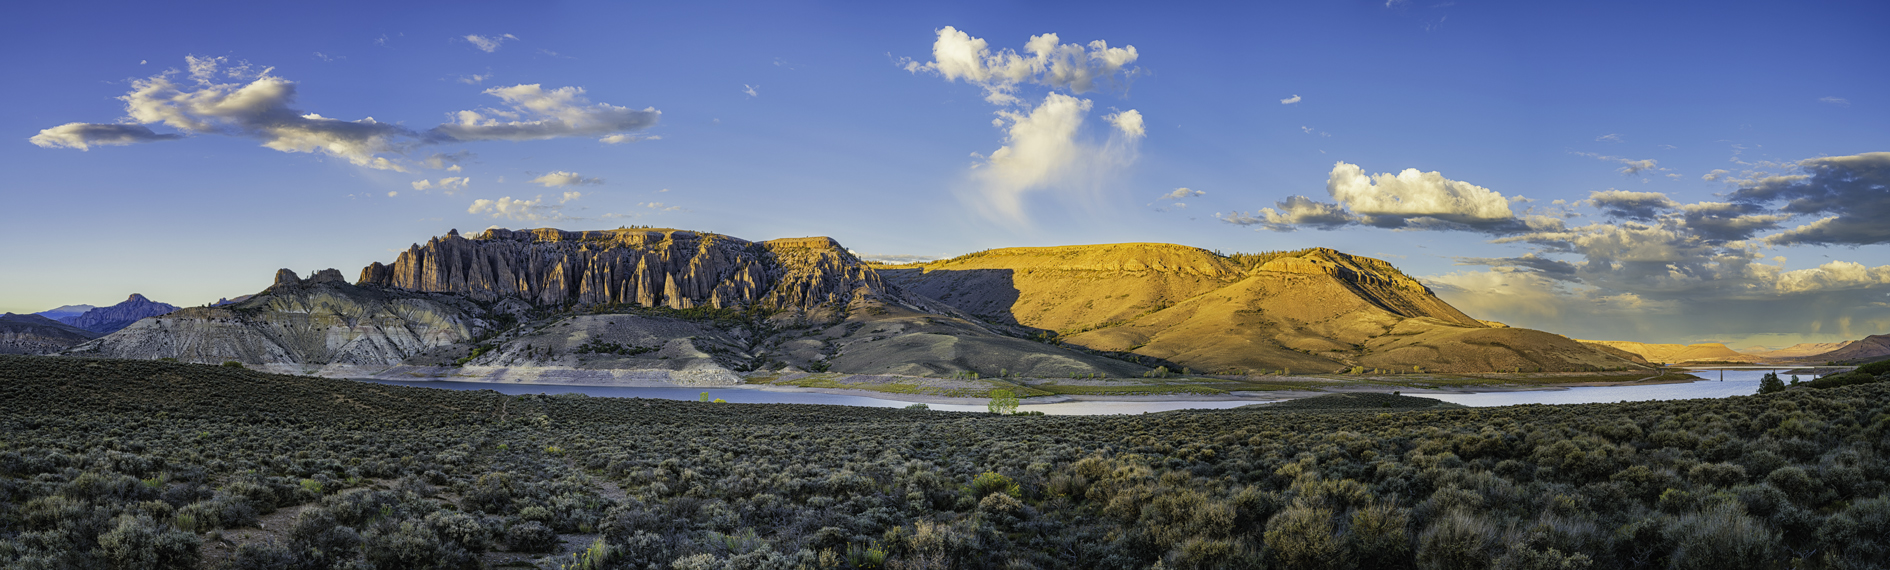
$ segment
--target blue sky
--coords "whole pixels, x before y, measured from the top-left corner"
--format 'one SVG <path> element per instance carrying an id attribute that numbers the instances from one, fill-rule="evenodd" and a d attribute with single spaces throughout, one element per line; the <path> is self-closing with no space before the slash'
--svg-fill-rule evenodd
<path id="1" fill-rule="evenodd" d="M 1392 261 L 1474 316 L 1586 338 L 1777 345 L 1890 332 L 1890 258 L 1871 222 L 1890 212 L 1890 110 L 1880 53 L 1890 53 L 1890 9 L 1879 3 L 1383 2 L 1379 1 L 1153 5 L 1146 3 L 957 3 L 923 6 L 817 3 L 638 5 L 611 3 L 206 3 L 183 9 L 137 3 L 10 6 L 0 34 L 13 84 L 0 125 L 16 142 L 0 146 L 12 239 L 0 253 L 0 311 L 31 312 L 71 303 L 110 304 L 133 292 L 186 306 L 261 290 L 277 268 L 357 270 L 450 229 L 648 225 L 714 231 L 752 239 L 828 234 L 869 257 L 942 257 L 993 247 L 1141 241 L 1172 242 L 1231 252 L 1323 246 Z"/>

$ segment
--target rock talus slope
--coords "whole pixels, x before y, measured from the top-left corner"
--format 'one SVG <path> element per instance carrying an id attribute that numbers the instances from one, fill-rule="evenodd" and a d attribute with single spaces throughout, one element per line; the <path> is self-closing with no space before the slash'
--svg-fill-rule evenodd
<path id="1" fill-rule="evenodd" d="M 329 269 L 303 280 L 287 269 L 278 272 L 276 283 L 260 294 L 239 303 L 217 307 L 194 307 L 139 321 L 115 333 L 69 349 L 69 355 L 148 359 L 171 358 L 187 362 L 215 363 L 233 361 L 299 373 L 313 373 L 327 367 L 377 369 L 397 364 L 429 348 L 468 341 L 488 325 L 477 317 L 486 313 L 476 304 L 451 295 L 435 295 L 348 284 L 338 271 Z"/>

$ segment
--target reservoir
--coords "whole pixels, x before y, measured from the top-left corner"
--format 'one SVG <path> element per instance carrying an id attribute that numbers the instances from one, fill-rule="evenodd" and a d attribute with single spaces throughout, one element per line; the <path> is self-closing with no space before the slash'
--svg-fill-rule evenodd
<path id="1" fill-rule="evenodd" d="M 1755 394 L 1765 370 L 1725 370 L 1723 382 L 1718 370 L 1697 370 L 1693 372 L 1707 380 L 1687 383 L 1628 386 L 1610 386 L 1518 391 L 1431 393 L 1421 390 L 1405 390 L 1409 395 L 1428 397 L 1473 407 L 1483 407 L 1528 404 L 1565 404 L 1717 398 Z M 732 403 L 775 403 L 841 405 L 877 407 L 905 407 L 913 404 L 889 394 L 887 398 L 806 392 L 783 392 L 741 388 L 621 387 L 433 381 L 396 381 L 368 380 L 377 383 L 429 388 L 471 390 L 492 390 L 509 395 L 579 393 L 595 397 L 644 398 L 698 400 L 705 391 L 711 400 L 719 398 Z M 1019 411 L 1038 411 L 1052 415 L 1132 414 L 1188 409 L 1224 409 L 1267 402 L 1256 400 L 1142 401 L 1077 401 L 1020 405 Z M 932 410 L 978 412 L 987 411 L 983 404 L 927 404 Z M 1789 383 L 1789 374 L 1780 374 Z"/>

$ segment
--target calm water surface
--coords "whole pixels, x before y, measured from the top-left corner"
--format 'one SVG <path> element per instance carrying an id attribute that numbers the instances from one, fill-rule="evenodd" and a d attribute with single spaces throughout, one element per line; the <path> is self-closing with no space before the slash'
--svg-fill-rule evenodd
<path id="1" fill-rule="evenodd" d="M 1720 370 L 1691 370 L 1692 374 L 1708 380 L 1687 383 L 1632 386 L 1582 387 L 1551 391 L 1491 392 L 1464 394 L 1423 394 L 1423 396 L 1474 407 L 1500 406 L 1524 404 L 1563 404 L 1715 398 L 1756 394 L 1760 379 L 1768 370 L 1725 370 L 1722 382 Z M 1781 368 L 1781 377 L 1789 383 L 1791 376 L 1782 372 L 1790 368 Z M 1814 377 L 1803 374 L 1800 379 L 1808 381 Z"/>
<path id="2" fill-rule="evenodd" d="M 433 381 L 400 381 L 364 380 L 377 383 L 429 388 L 469 390 L 492 390 L 507 394 L 551 394 L 580 393 L 595 397 L 648 398 L 697 401 L 705 391 L 711 400 L 719 398 L 732 403 L 778 403 L 843 405 L 877 407 L 907 407 L 915 402 L 859 396 L 796 392 L 778 392 L 750 389 L 724 388 L 614 387 Z M 1022 405 L 1019 411 L 1038 411 L 1052 415 L 1131 414 L 1186 409 L 1222 409 L 1258 403 L 1253 401 L 1082 402 Z M 931 410 L 981 412 L 988 411 L 984 404 L 927 404 Z"/>
<path id="3" fill-rule="evenodd" d="M 1475 407 L 1533 404 L 1563 404 L 1713 398 L 1755 394 L 1759 380 L 1766 370 L 1727 370 L 1721 382 L 1719 371 L 1700 370 L 1693 373 L 1709 380 L 1680 384 L 1604 387 L 1584 387 L 1556 390 L 1454 394 L 1426 394 L 1422 396 Z M 729 388 L 614 387 L 431 381 L 398 381 L 366 380 L 377 383 L 442 389 L 491 390 L 511 395 L 580 393 L 596 397 L 645 398 L 696 400 L 706 391 L 711 399 L 719 398 L 732 403 L 778 403 L 843 405 L 877 407 L 906 407 L 914 402 L 861 396 Z M 1121 401 L 1109 402 L 1081 401 L 1019 406 L 1021 411 L 1038 411 L 1052 415 L 1132 414 L 1187 409 L 1223 409 L 1259 403 L 1258 401 Z M 927 404 L 933 410 L 982 412 L 987 410 L 983 404 Z"/>

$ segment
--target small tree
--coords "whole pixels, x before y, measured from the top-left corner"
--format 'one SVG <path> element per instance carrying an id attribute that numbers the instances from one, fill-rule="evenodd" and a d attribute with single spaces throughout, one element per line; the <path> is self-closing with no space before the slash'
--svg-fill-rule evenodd
<path id="1" fill-rule="evenodd" d="M 1006 415 L 1014 413 L 1019 405 L 1019 400 L 1013 392 L 999 389 L 1001 390 L 994 390 L 990 393 L 991 399 L 988 405 L 989 412 L 995 414 Z"/>
<path id="2" fill-rule="evenodd" d="M 705 391 L 701 393 L 699 398 L 701 402 L 709 402 L 711 398 L 709 393 Z"/>
<path id="3" fill-rule="evenodd" d="M 1784 383 L 1775 372 L 1769 372 L 1762 377 L 1758 392 L 1760 394 L 1768 394 L 1783 391 L 1785 387 Z"/>

